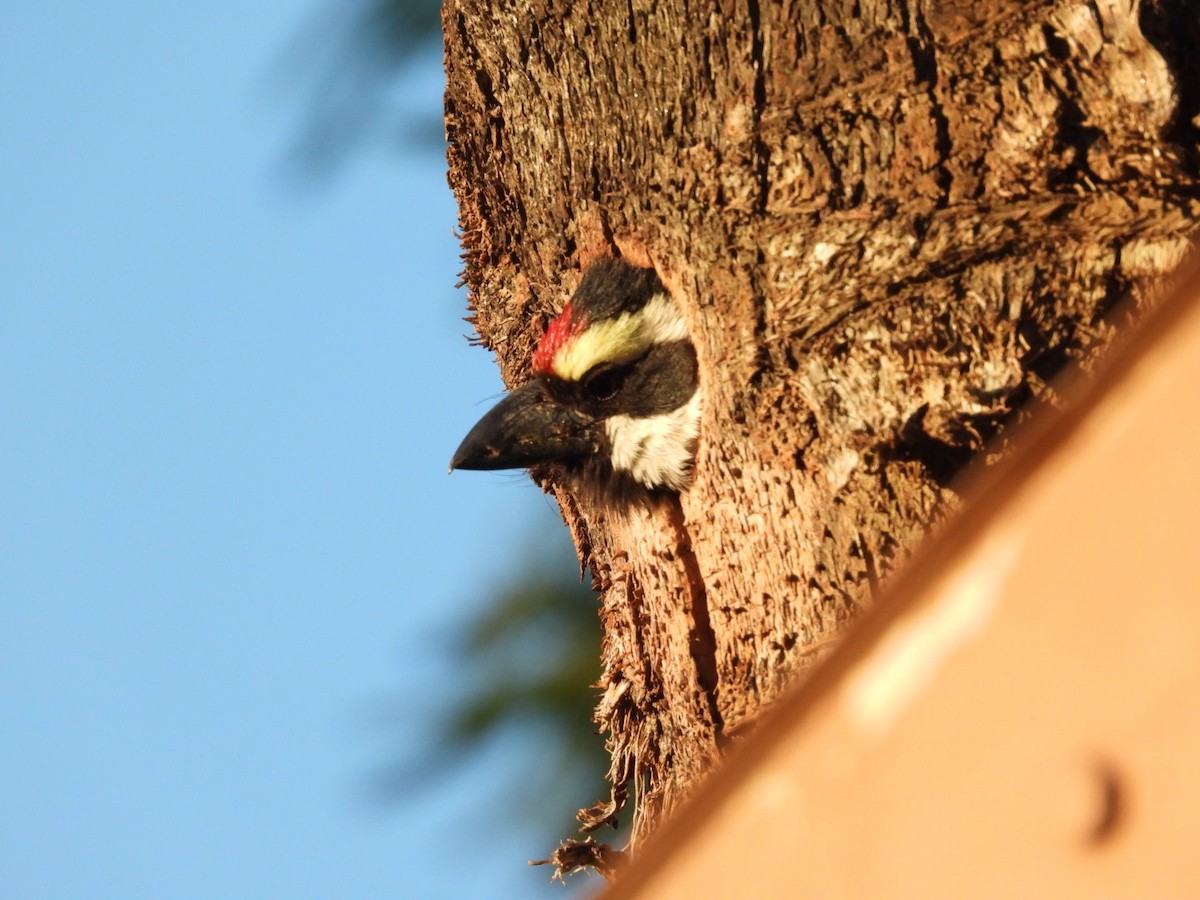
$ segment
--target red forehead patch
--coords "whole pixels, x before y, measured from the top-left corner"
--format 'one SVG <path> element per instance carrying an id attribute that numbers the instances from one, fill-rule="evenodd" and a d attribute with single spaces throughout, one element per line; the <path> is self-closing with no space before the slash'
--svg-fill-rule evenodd
<path id="1" fill-rule="evenodd" d="M 539 342 L 532 359 L 532 370 L 535 375 L 546 375 L 552 372 L 554 361 L 562 349 L 587 328 L 588 321 L 586 315 L 580 314 L 576 315 L 569 301 L 561 312 L 550 324 Z"/>

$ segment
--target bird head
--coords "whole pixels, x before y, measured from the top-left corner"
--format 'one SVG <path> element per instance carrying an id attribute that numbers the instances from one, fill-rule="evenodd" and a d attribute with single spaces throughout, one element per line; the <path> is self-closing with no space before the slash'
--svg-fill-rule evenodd
<path id="1" fill-rule="evenodd" d="M 695 452 L 702 402 L 696 355 L 680 311 L 653 270 L 610 259 L 598 261 L 587 268 L 573 297 L 546 330 L 533 355 L 530 382 L 508 394 L 474 426 L 454 455 L 449 468 L 485 470 L 528 467 L 543 462 L 559 462 L 574 470 L 626 479 L 649 489 L 682 490 L 688 483 Z"/>

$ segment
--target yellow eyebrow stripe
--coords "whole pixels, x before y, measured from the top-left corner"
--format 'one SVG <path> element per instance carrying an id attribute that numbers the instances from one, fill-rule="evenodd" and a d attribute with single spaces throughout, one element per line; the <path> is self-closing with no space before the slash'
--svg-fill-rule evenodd
<path id="1" fill-rule="evenodd" d="M 623 314 L 615 318 L 594 323 L 563 347 L 553 361 L 553 373 L 563 380 L 578 381 L 599 363 L 620 364 L 634 360 L 656 343 L 664 343 L 687 339 L 686 325 L 673 301 L 666 294 L 657 294 L 639 311 Z"/>
<path id="2" fill-rule="evenodd" d="M 639 327 L 632 314 L 624 314 L 616 319 L 593 324 L 562 349 L 554 361 L 553 370 L 559 378 L 570 381 L 577 381 L 596 365 L 603 362 L 624 362 L 634 359 L 643 352 L 647 343 L 639 339 Z"/>

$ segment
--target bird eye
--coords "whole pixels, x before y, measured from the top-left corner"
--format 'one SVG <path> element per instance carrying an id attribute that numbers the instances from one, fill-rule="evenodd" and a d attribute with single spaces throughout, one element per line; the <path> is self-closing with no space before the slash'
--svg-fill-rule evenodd
<path id="1" fill-rule="evenodd" d="M 586 398 L 593 401 L 601 402 L 611 400 L 619 391 L 628 373 L 628 367 L 622 366 L 601 365 L 594 368 L 585 376 L 582 385 L 583 392 Z"/>

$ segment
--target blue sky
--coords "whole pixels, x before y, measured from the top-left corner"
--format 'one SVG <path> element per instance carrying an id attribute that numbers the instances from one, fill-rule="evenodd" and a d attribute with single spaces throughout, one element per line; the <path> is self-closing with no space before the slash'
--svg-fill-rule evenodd
<path id="1" fill-rule="evenodd" d="M 476 824 L 512 759 L 534 751 L 516 737 L 397 808 L 380 808 L 362 797 L 371 774 L 428 739 L 431 715 L 457 685 L 446 638 L 525 557 L 519 548 L 558 514 L 522 477 L 444 472 L 454 445 L 502 388 L 489 354 L 466 344 L 453 203 L 437 151 L 365 149 L 319 191 L 289 188 L 281 162 L 304 120 L 279 83 L 277 61 L 316 11 L 316 1 L 60 4 L 16 0 L 0 12 L 0 542 L 0 871 L 7 898 L 398 897 L 543 896 L 547 873 L 523 862 L 550 849 L 501 811 L 493 829 Z M 414 117 L 440 110 L 441 74 L 436 50 L 419 59 L 404 86 Z"/>

